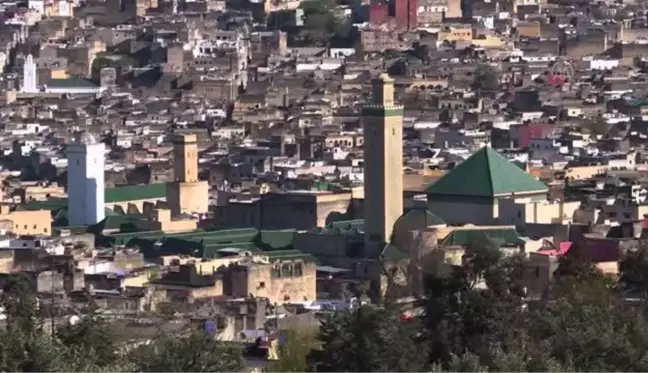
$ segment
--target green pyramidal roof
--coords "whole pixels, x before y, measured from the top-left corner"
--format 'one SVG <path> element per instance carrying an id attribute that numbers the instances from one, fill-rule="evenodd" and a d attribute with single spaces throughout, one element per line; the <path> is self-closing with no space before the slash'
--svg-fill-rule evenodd
<path id="1" fill-rule="evenodd" d="M 470 157 L 427 188 L 426 193 L 434 195 L 477 196 L 486 196 L 490 197 L 503 194 L 536 192 L 547 191 L 547 186 L 534 178 L 514 164 L 509 161 L 490 147 L 484 147 Z"/>

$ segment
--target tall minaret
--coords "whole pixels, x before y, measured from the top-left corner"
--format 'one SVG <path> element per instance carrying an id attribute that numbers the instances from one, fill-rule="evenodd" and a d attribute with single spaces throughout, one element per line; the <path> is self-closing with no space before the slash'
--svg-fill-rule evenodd
<path id="1" fill-rule="evenodd" d="M 191 183 L 198 181 L 198 151 L 196 135 L 180 135 L 173 138 L 174 170 L 174 180 L 178 182 Z"/>
<path id="2" fill-rule="evenodd" d="M 38 92 L 37 85 L 37 81 L 36 66 L 33 60 L 33 57 L 30 53 L 25 60 L 23 68 L 23 81 L 22 92 L 29 93 L 33 93 Z"/>
<path id="3" fill-rule="evenodd" d="M 198 169 L 198 155 L 197 136 L 194 134 L 183 134 L 179 135 L 174 135 L 172 139 L 173 144 L 174 164 L 174 181 L 167 184 L 167 203 L 173 216 L 185 213 L 192 214 L 205 214 L 208 212 L 209 198 L 209 187 L 208 182 L 199 180 Z"/>
<path id="4" fill-rule="evenodd" d="M 88 132 L 77 132 L 74 137 L 74 141 L 67 145 L 68 172 L 67 179 L 68 207 L 68 222 L 71 226 L 96 224 L 105 218 L 105 188 L 104 177 L 105 147 L 103 143 L 99 142 Z"/>
<path id="5" fill-rule="evenodd" d="M 403 107 L 394 103 L 394 80 L 384 73 L 372 81 L 372 102 L 364 106 L 362 112 L 362 117 L 364 136 L 364 191 L 365 245 L 367 254 L 374 254 L 379 253 L 385 243 L 390 241 L 394 223 L 403 213 Z"/>

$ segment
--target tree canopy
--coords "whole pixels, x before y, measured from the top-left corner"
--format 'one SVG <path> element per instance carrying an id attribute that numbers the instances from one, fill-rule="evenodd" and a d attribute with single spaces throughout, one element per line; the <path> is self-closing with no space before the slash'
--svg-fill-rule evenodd
<path id="1" fill-rule="evenodd" d="M 476 91 L 482 96 L 489 97 L 493 97 L 499 90 L 499 83 L 500 75 L 496 68 L 490 65 L 486 64 L 480 64 L 474 72 L 474 76 L 472 84 L 472 88 Z"/>
<path id="2" fill-rule="evenodd" d="M 646 307 L 648 256 L 646 244 L 627 252 L 620 263 L 620 281 L 604 274 L 575 248 L 567 257 L 561 258 L 552 283 L 539 299 L 528 299 L 523 285 L 530 267 L 524 255 L 503 252 L 495 243 L 483 236 L 466 250 L 462 264 L 443 276 L 430 276 L 426 279 L 427 297 L 421 304 L 424 310 L 422 317 L 403 318 L 397 304 L 367 305 L 351 310 L 332 312 L 322 323 L 315 334 L 289 334 L 279 353 L 280 359 L 267 366 L 270 371 L 363 371 L 367 372 L 406 371 L 510 372 L 535 371 L 648 371 L 648 311 Z M 132 349 L 125 349 L 117 342 L 107 323 L 91 307 L 78 324 L 58 328 L 54 336 L 49 335 L 38 315 L 37 304 L 25 279 L 16 276 L 5 286 L 2 301 L 8 315 L 8 328 L 0 331 L 0 369 L 7 371 L 38 371 L 205 372 L 242 371 L 243 365 L 240 347 L 223 343 L 200 331 L 177 335 L 162 334 L 148 344 Z M 629 302 L 621 290 L 631 285 L 639 296 Z"/>

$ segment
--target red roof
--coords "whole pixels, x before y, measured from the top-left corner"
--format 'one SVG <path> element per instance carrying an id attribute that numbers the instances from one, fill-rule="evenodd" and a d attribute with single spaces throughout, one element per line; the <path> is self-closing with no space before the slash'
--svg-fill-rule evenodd
<path id="1" fill-rule="evenodd" d="M 569 251 L 573 244 L 572 242 L 568 241 L 563 241 L 565 242 L 560 242 L 558 249 L 553 248 L 553 249 L 542 250 L 538 250 L 536 253 L 543 255 L 550 256 L 562 256 L 566 255 L 568 251 Z"/>

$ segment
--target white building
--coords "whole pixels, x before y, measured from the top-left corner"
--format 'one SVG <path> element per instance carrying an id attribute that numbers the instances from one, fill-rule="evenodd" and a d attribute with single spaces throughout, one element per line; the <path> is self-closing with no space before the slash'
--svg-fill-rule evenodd
<path id="1" fill-rule="evenodd" d="M 68 173 L 67 183 L 68 201 L 68 221 L 71 226 L 94 224 L 104 219 L 105 213 L 105 194 L 104 177 L 105 149 L 104 144 L 99 142 L 88 132 L 80 132 L 75 135 L 74 142 L 67 145 Z"/>
<path id="2" fill-rule="evenodd" d="M 37 78 L 36 65 L 33 60 L 33 57 L 30 53 L 25 60 L 23 67 L 23 79 L 22 92 L 31 93 L 38 92 L 37 82 Z"/>

